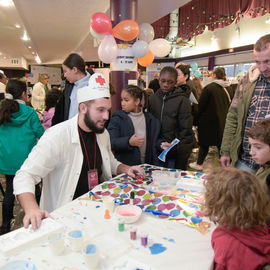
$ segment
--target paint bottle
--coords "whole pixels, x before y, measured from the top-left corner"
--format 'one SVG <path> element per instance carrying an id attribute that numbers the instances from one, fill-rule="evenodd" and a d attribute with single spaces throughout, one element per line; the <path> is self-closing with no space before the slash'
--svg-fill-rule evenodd
<path id="1" fill-rule="evenodd" d="M 131 191 L 130 194 L 130 204 L 133 205 L 134 205 L 135 192 L 133 191 Z"/>
<path id="2" fill-rule="evenodd" d="M 147 246 L 148 239 L 148 235 L 147 234 L 143 232 L 142 234 L 141 232 L 141 245 L 143 246 Z"/>
<path id="3" fill-rule="evenodd" d="M 119 218 L 118 221 L 118 230 L 119 232 L 123 232 L 125 230 L 124 221 L 122 218 Z"/>
<path id="4" fill-rule="evenodd" d="M 130 226 L 130 239 L 132 240 L 136 240 L 137 236 L 137 231 L 136 227 L 132 226 L 131 228 Z"/>

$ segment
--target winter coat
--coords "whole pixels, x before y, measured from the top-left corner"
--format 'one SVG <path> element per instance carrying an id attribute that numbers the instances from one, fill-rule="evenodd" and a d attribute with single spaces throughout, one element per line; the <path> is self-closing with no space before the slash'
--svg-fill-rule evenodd
<path id="1" fill-rule="evenodd" d="M 133 124 L 131 119 L 126 112 L 120 110 L 115 112 L 110 121 L 107 129 L 110 135 L 112 149 L 117 160 L 118 160 L 125 164 L 130 165 L 136 165 L 141 164 L 141 159 L 139 147 L 129 145 L 129 141 L 130 137 L 135 133 Z M 156 165 L 160 164 L 159 163 L 157 157 L 158 147 L 161 143 L 158 141 L 160 130 L 160 124 L 158 120 L 149 113 L 145 112 L 144 114 L 146 123 L 146 144 L 145 163 Z"/>
<path id="2" fill-rule="evenodd" d="M 240 270 L 238 269 L 248 270 L 263 269 L 264 265 L 270 264 L 270 228 L 266 227 L 261 231 L 253 229 L 246 231 L 242 231 L 238 229 L 228 230 L 219 226 L 215 230 L 212 235 L 211 243 L 215 254 L 214 261 L 216 270 Z"/>
<path id="3" fill-rule="evenodd" d="M 23 104 L 19 104 L 19 111 L 12 114 L 9 122 L 4 122 L 0 127 L 0 173 L 10 175 L 15 175 L 16 171 L 19 170 L 24 161 L 33 148 L 37 144 L 37 139 L 41 137 L 44 133 L 44 129 L 42 126 L 37 114 L 34 109 Z"/>
<path id="4" fill-rule="evenodd" d="M 160 88 L 154 95 L 150 96 L 149 101 L 149 106 L 148 111 L 161 122 L 161 137 L 169 142 L 176 138 L 180 139 L 182 144 L 188 144 L 193 142 L 192 119 L 191 111 L 191 107 L 188 100 L 184 94 L 183 95 L 177 87 L 173 91 L 165 95 Z"/>
<path id="5" fill-rule="evenodd" d="M 53 117 L 52 120 L 52 125 L 55 125 L 68 119 L 69 114 L 70 102 L 70 97 L 74 84 L 72 84 L 67 81 L 66 80 L 65 88 L 55 108 L 55 112 Z"/>
<path id="6" fill-rule="evenodd" d="M 198 111 L 198 117 L 197 115 L 198 123 L 198 135 L 199 145 L 206 146 L 219 146 L 221 145 L 227 113 L 230 105 L 230 101 L 224 89 L 225 86 L 228 86 L 226 81 L 219 80 L 206 85 L 203 90 L 199 100 Z"/>

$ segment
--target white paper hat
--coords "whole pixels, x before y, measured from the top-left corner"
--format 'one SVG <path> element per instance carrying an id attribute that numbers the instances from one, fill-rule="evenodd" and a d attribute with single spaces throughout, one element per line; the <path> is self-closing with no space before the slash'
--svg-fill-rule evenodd
<path id="1" fill-rule="evenodd" d="M 110 97 L 109 85 L 106 81 L 105 76 L 100 73 L 94 73 L 90 78 L 87 86 L 78 89 L 77 96 L 78 104 L 82 103 L 83 102 L 106 97 Z"/>

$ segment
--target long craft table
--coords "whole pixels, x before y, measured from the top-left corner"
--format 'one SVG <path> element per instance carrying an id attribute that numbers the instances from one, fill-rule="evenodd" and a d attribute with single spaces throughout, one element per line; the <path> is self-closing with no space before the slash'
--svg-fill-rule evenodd
<path id="1" fill-rule="evenodd" d="M 143 208 L 152 207 L 159 209 L 171 203 L 177 202 L 176 198 L 161 196 L 148 189 L 144 189 L 144 185 L 151 185 L 151 176 L 152 170 L 163 169 L 144 164 L 148 179 L 143 180 L 131 179 L 124 175 L 119 176 L 95 188 L 92 194 L 87 194 L 52 212 L 51 216 L 60 227 L 65 236 L 65 252 L 59 256 L 55 256 L 50 249 L 47 238 L 51 229 L 48 225 L 48 233 L 44 224 L 39 230 L 45 232 L 45 236 L 32 243 L 26 243 L 10 255 L 6 256 L 0 253 L 0 269 L 8 270 L 13 268 L 5 268 L 5 264 L 20 260 L 27 265 L 21 269 L 41 270 L 46 269 L 65 270 L 88 269 L 81 251 L 75 252 L 70 249 L 67 237 L 68 233 L 73 230 L 81 230 L 83 235 L 84 243 L 91 243 L 96 244 L 100 253 L 101 263 L 97 269 L 122 269 L 129 270 L 142 269 L 146 270 L 201 269 L 212 269 L 213 253 L 211 246 L 211 234 L 214 228 L 212 223 L 208 233 L 202 234 L 191 221 L 192 215 L 187 215 L 186 224 L 182 224 L 184 220 L 181 216 L 185 209 L 179 208 L 175 209 L 171 206 L 163 210 L 175 214 L 168 218 L 162 218 L 151 213 L 143 213 L 139 220 L 133 224 L 125 224 L 125 232 L 118 231 L 118 223 L 114 214 L 109 220 L 104 219 L 105 210 L 102 201 L 102 196 L 112 195 L 123 203 L 127 200 L 129 192 L 133 190 L 139 195 L 135 197 L 135 202 Z M 22 228 L 11 233 L 13 238 L 9 241 L 20 241 L 24 231 L 28 233 L 30 231 Z M 137 240 L 130 240 L 129 228 L 131 225 L 137 227 Z M 148 235 L 148 245 L 145 247 L 141 245 L 140 234 L 145 231 Z M 8 240 L 8 234 L 0 237 L 0 245 Z M 176 209 L 180 209 L 181 215 L 176 215 Z M 31 238 L 37 232 L 30 232 Z"/>

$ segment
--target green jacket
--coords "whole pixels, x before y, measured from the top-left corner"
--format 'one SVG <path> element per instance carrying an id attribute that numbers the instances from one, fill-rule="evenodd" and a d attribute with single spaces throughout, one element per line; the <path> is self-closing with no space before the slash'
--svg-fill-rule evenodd
<path id="1" fill-rule="evenodd" d="M 34 109 L 23 104 L 19 104 L 19 111 L 11 115 L 11 122 L 4 122 L 0 127 L 0 173 L 10 175 L 15 175 L 16 171 L 19 170 L 24 161 L 33 148 L 36 144 L 38 139 L 44 134 L 44 130 L 38 117 Z"/>
<path id="2" fill-rule="evenodd" d="M 239 158 L 239 153 L 243 138 L 244 131 L 246 119 L 253 93 L 257 83 L 257 80 L 254 81 L 244 85 L 240 84 L 236 92 L 233 100 L 228 112 L 225 125 L 222 142 L 221 149 L 221 153 L 220 151 L 221 156 L 229 156 L 231 159 L 231 163 L 234 167 Z"/>
<path id="3" fill-rule="evenodd" d="M 270 176 L 270 166 L 269 161 L 268 163 L 263 165 L 256 173 L 256 175 L 262 182 L 264 184 L 266 183 L 266 179 L 269 174 Z"/>

